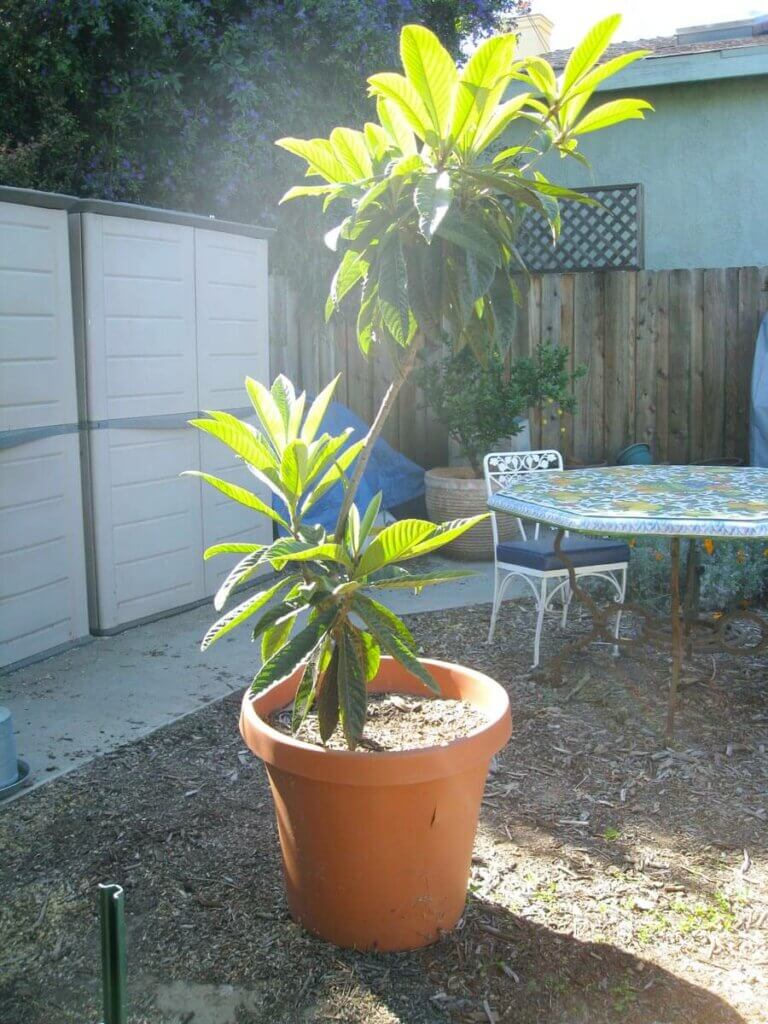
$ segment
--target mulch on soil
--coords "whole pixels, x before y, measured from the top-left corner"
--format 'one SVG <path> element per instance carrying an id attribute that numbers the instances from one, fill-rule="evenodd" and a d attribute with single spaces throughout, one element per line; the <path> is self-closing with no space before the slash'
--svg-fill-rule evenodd
<path id="1" fill-rule="evenodd" d="M 487 786 L 465 914 L 458 929 L 431 948 L 408 954 L 366 955 L 335 949 L 303 933 L 288 917 L 281 886 L 278 846 L 264 769 L 244 748 L 236 729 L 239 699 L 236 694 L 33 792 L 0 812 L 0 1022 L 6 1024 L 73 1024 L 100 1019 L 96 885 L 103 880 L 124 884 L 129 928 L 130 1024 L 321 1024 L 471 1024 L 608 1024 L 756 1024 L 768 1020 L 768 683 L 765 663 L 717 656 L 686 676 L 675 750 L 665 749 L 662 738 L 668 664 L 663 655 L 613 657 L 597 644 L 574 659 L 562 689 L 535 682 L 528 673 L 533 622 L 530 604 L 506 603 L 493 647 L 485 645 L 489 606 L 425 614 L 408 620 L 426 655 L 463 662 L 497 678 L 510 692 L 515 720 L 513 739 L 497 760 Z M 549 629 L 545 655 L 580 628 L 577 612 L 567 634 Z"/>

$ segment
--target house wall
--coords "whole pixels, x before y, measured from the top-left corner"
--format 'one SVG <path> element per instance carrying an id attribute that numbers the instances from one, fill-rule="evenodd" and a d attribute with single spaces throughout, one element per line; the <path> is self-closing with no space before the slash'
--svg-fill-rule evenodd
<path id="1" fill-rule="evenodd" d="M 544 169 L 558 183 L 576 186 L 642 182 L 645 193 L 645 267 L 655 269 L 762 265 L 768 263 L 768 76 L 751 77 L 643 88 L 636 86 L 626 92 L 600 92 L 601 104 L 627 94 L 647 98 L 656 108 L 644 121 L 632 121 L 583 138 L 580 148 L 592 165 L 591 173 L 573 161 L 552 160 Z"/>

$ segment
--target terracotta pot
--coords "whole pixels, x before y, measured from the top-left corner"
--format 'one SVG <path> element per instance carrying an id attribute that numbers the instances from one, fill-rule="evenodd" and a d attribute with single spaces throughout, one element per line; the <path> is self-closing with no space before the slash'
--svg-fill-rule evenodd
<path id="1" fill-rule="evenodd" d="M 432 521 L 438 523 L 480 514 L 488 511 L 486 486 L 483 477 L 478 478 L 470 467 L 440 467 L 426 471 L 425 477 L 425 498 L 428 515 Z M 490 519 L 473 528 L 456 540 L 441 549 L 441 553 L 454 559 L 483 561 L 493 559 L 493 539 Z M 501 514 L 498 519 L 501 540 L 521 539 L 515 518 Z"/>
<path id="2" fill-rule="evenodd" d="M 466 737 L 440 746 L 397 752 L 328 751 L 297 740 L 270 727 L 265 719 L 295 697 L 298 672 L 257 698 L 244 697 L 239 729 L 248 747 L 265 762 L 275 804 L 288 902 L 293 918 L 311 932 L 338 945 L 363 950 L 406 950 L 430 944 L 456 925 L 464 909 L 474 839 L 489 761 L 511 736 L 511 716 L 507 692 L 486 675 L 452 664 L 425 660 L 446 698 L 465 699 L 486 712 L 488 723 Z M 391 658 L 384 658 L 370 690 L 428 695 L 423 685 Z"/>

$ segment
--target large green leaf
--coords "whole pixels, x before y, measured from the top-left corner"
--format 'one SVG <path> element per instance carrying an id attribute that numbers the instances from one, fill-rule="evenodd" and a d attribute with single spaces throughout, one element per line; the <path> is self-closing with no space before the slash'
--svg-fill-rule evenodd
<path id="1" fill-rule="evenodd" d="M 382 125 L 392 142 L 400 151 L 404 155 L 411 155 L 417 152 L 417 144 L 412 127 L 397 104 L 380 95 L 377 99 L 377 114 Z"/>
<path id="2" fill-rule="evenodd" d="M 572 51 L 562 75 L 561 93 L 566 94 L 571 87 L 584 75 L 591 70 L 606 50 L 622 19 L 621 14 L 614 14 L 603 19 L 594 25 Z"/>
<path id="3" fill-rule="evenodd" d="M 597 107 L 588 112 L 572 129 L 574 134 L 579 135 L 599 130 L 630 119 L 644 119 L 644 111 L 654 109 L 649 102 L 639 99 L 626 98 L 608 102 Z"/>
<path id="4" fill-rule="evenodd" d="M 267 545 L 241 542 L 226 542 L 213 545 L 207 548 L 204 552 L 204 560 L 207 560 L 218 555 L 234 553 L 244 554 L 263 551 Z"/>
<path id="5" fill-rule="evenodd" d="M 472 570 L 443 570 L 431 573 L 413 574 L 406 572 L 393 578 L 369 581 L 369 586 L 379 589 L 409 589 L 418 591 L 427 586 L 437 585 L 476 575 Z"/>
<path id="6" fill-rule="evenodd" d="M 264 515 L 283 526 L 287 528 L 287 523 L 279 514 L 256 495 L 244 488 L 203 472 L 194 470 L 183 471 L 182 476 L 190 476 L 200 478 L 231 499 Z"/>
<path id="7" fill-rule="evenodd" d="M 261 554 L 263 546 L 259 550 L 249 553 L 235 565 L 219 588 L 214 597 L 214 607 L 218 612 L 222 609 L 234 587 L 250 578 L 264 563 Z"/>
<path id="8" fill-rule="evenodd" d="M 308 463 L 308 447 L 305 442 L 297 439 L 289 441 L 284 448 L 281 463 L 281 476 L 286 494 L 297 500 L 303 492 L 307 475 Z"/>
<path id="9" fill-rule="evenodd" d="M 261 652 L 262 662 L 266 662 L 283 646 L 287 643 L 296 624 L 297 616 L 285 615 L 281 619 L 264 630 L 261 641 Z"/>
<path id="10" fill-rule="evenodd" d="M 304 140 L 286 137 L 276 141 L 276 145 L 306 160 L 312 173 L 324 178 L 328 183 L 345 183 L 353 179 L 338 158 L 329 140 L 323 139 Z"/>
<path id="11" fill-rule="evenodd" d="M 209 647 L 264 606 L 283 589 L 298 579 L 297 575 L 290 575 L 280 579 L 272 586 L 250 597 L 218 619 L 207 631 L 201 644 L 201 651 L 205 651 Z"/>
<path id="12" fill-rule="evenodd" d="M 354 749 L 362 737 L 365 724 L 367 707 L 367 696 L 365 672 L 360 660 L 360 649 L 353 639 L 352 628 L 346 625 L 342 628 L 339 644 L 338 689 L 339 709 L 344 736 L 350 749 Z"/>
<path id="13" fill-rule="evenodd" d="M 409 334 L 409 315 L 408 286 L 405 260 L 399 238 L 395 238 L 383 247 L 378 266 L 378 281 L 379 299 L 385 323 L 399 345 L 405 345 Z"/>
<path id="14" fill-rule="evenodd" d="M 472 146 L 473 152 L 478 154 L 482 152 L 503 133 L 529 99 L 529 94 L 523 93 L 497 106 L 491 115 L 483 123 L 476 133 Z"/>
<path id="15" fill-rule="evenodd" d="M 284 374 L 279 374 L 273 381 L 270 391 L 281 417 L 286 436 L 290 437 L 289 428 L 292 411 L 296 402 L 296 395 L 293 383 Z"/>
<path id="16" fill-rule="evenodd" d="M 436 529 L 435 523 L 414 519 L 404 519 L 395 522 L 384 528 L 369 545 L 359 561 L 356 575 L 360 578 L 364 577 L 386 565 L 392 563 L 405 556 L 417 545 L 432 535 Z"/>
<path id="17" fill-rule="evenodd" d="M 363 133 L 349 128 L 337 127 L 330 133 L 330 141 L 335 154 L 350 176 L 350 180 L 369 178 L 373 172 L 371 157 Z"/>
<path id="18" fill-rule="evenodd" d="M 312 403 L 306 415 L 300 434 L 301 439 L 308 443 L 314 441 L 338 382 L 340 375 L 339 373 L 317 396 Z"/>
<path id="19" fill-rule="evenodd" d="M 339 648 L 335 645 L 328 665 L 322 673 L 316 688 L 316 704 L 321 740 L 325 743 L 335 731 L 339 718 L 338 668 L 339 664 Z"/>
<path id="20" fill-rule="evenodd" d="M 263 558 L 273 563 L 281 563 L 297 561 L 333 561 L 346 565 L 350 564 L 348 556 L 342 545 L 328 542 L 317 544 L 296 540 L 292 538 L 284 538 L 274 542 L 263 554 Z"/>
<path id="21" fill-rule="evenodd" d="M 373 527 L 379 512 L 383 496 L 380 490 L 372 498 L 361 520 L 359 535 L 359 542 L 361 547 L 364 545 Z"/>
<path id="22" fill-rule="evenodd" d="M 490 290 L 490 296 L 495 322 L 495 336 L 496 344 L 500 352 L 504 352 L 510 345 L 514 337 L 517 320 L 517 305 L 512 283 L 505 271 L 498 271 Z"/>
<path id="23" fill-rule="evenodd" d="M 411 649 L 393 627 L 392 618 L 397 618 L 382 605 L 362 595 L 357 595 L 353 601 L 353 608 L 362 619 L 381 648 L 401 663 L 409 671 L 423 682 L 430 690 L 439 695 L 440 691 L 439 686 Z"/>
<path id="24" fill-rule="evenodd" d="M 286 425 L 273 396 L 268 388 L 259 381 L 247 376 L 245 383 L 246 389 L 265 433 L 277 452 L 281 454 L 286 441 Z"/>
<path id="25" fill-rule="evenodd" d="M 432 535 L 412 548 L 403 558 L 411 558 L 421 556 L 439 548 L 462 535 L 474 526 L 488 518 L 489 512 L 472 517 L 443 523 L 438 526 Z"/>
<path id="26" fill-rule="evenodd" d="M 421 25 L 408 25 L 403 28 L 400 38 L 400 55 L 408 78 L 421 98 L 437 135 L 444 136 L 448 133 L 457 79 L 457 71 L 453 60 L 434 33 Z"/>
<path id="27" fill-rule="evenodd" d="M 229 414 L 217 412 L 211 412 L 212 419 L 193 419 L 189 421 L 191 425 L 221 441 L 250 465 L 262 471 L 278 465 L 273 454 L 261 436 L 246 423 Z"/>
<path id="28" fill-rule="evenodd" d="M 339 455 L 334 464 L 321 478 L 319 482 L 304 500 L 301 507 L 302 515 L 332 487 L 342 480 L 346 472 L 365 446 L 365 438 L 350 445 Z"/>
<path id="29" fill-rule="evenodd" d="M 327 632 L 337 613 L 334 607 L 309 623 L 265 662 L 255 676 L 251 686 L 251 693 L 255 695 L 280 682 L 286 678 L 300 665 L 305 662 Z"/>
<path id="30" fill-rule="evenodd" d="M 428 174 L 421 178 L 414 192 L 414 203 L 419 214 L 419 230 L 429 242 L 450 208 L 453 195 L 450 176 L 447 171 Z"/>
<path id="31" fill-rule="evenodd" d="M 324 185 L 293 186 L 284 193 L 279 202 L 279 205 L 296 198 L 321 196 L 334 192 L 336 186 L 332 184 Z"/>
<path id="32" fill-rule="evenodd" d="M 603 81 L 617 73 L 627 66 L 647 56 L 653 52 L 649 50 L 639 50 L 619 55 L 593 69 L 572 87 L 568 91 L 567 98 L 562 104 L 560 122 L 565 127 L 571 126 L 599 84 Z"/>
<path id="33" fill-rule="evenodd" d="M 489 261 L 498 267 L 501 263 L 499 249 L 493 238 L 477 220 L 468 216 L 459 214 L 452 208 L 445 217 L 437 229 L 436 234 L 481 258 Z"/>
<path id="34" fill-rule="evenodd" d="M 424 141 L 433 134 L 429 127 L 431 120 L 422 99 L 412 83 L 404 76 L 394 73 L 380 73 L 368 78 L 370 95 L 384 98 L 396 107 L 411 129 Z"/>
<path id="35" fill-rule="evenodd" d="M 516 44 L 516 38 L 513 33 L 494 36 L 480 44 L 462 71 L 458 85 L 451 129 L 451 134 L 460 146 L 468 134 L 474 137 L 474 130 L 480 122 L 487 106 L 495 102 L 494 97 L 503 93 Z"/>
<path id="36" fill-rule="evenodd" d="M 326 322 L 339 305 L 345 296 L 367 273 L 369 265 L 358 253 L 351 249 L 346 251 L 334 275 L 325 309 Z"/>

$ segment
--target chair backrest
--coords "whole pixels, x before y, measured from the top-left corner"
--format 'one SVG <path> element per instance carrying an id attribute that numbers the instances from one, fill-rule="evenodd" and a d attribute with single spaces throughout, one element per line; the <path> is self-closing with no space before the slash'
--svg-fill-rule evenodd
<path id="1" fill-rule="evenodd" d="M 553 449 L 490 453 L 485 456 L 483 464 L 487 494 L 489 498 L 497 491 L 514 483 L 522 475 L 534 472 L 563 470 L 564 465 L 561 453 Z M 494 551 L 499 541 L 497 517 L 495 512 L 491 511 L 491 515 L 494 544 Z M 527 539 L 526 530 L 522 520 L 517 518 L 518 526 L 523 540 Z M 535 524 L 534 537 L 538 539 L 540 523 Z"/>

